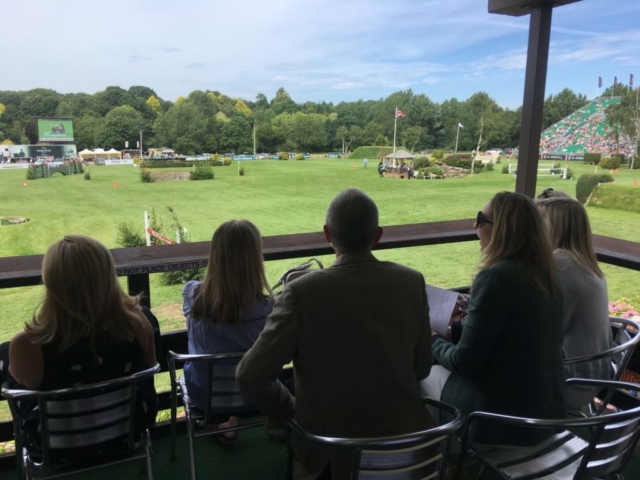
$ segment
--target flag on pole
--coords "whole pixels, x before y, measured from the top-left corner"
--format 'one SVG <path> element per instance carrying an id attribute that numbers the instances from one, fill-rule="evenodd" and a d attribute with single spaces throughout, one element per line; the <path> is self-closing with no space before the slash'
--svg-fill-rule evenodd
<path id="1" fill-rule="evenodd" d="M 463 124 L 459 123 L 458 127 L 460 128 L 464 128 Z"/>
<path id="2" fill-rule="evenodd" d="M 634 86 L 634 76 L 632 73 L 630 76 L 630 80 L 629 84 L 631 88 L 632 87 Z"/>
<path id="3" fill-rule="evenodd" d="M 603 84 L 603 80 L 602 77 L 599 77 L 598 88 L 602 88 Z"/>
<path id="4" fill-rule="evenodd" d="M 618 84 L 618 80 L 617 77 L 618 76 L 614 77 L 614 83 L 613 87 L 616 88 Z"/>
<path id="5" fill-rule="evenodd" d="M 401 118 L 406 118 L 406 114 L 404 114 L 401 110 L 396 107 L 396 111 L 395 114 L 396 118 L 400 117 Z"/>

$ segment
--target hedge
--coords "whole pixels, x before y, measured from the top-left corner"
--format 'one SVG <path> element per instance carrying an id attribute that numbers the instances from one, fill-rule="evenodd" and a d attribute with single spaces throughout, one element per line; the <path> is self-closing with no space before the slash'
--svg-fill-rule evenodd
<path id="1" fill-rule="evenodd" d="M 432 154 L 433 157 L 437 159 L 442 159 L 444 156 L 444 151 L 442 150 L 434 150 Z"/>
<path id="2" fill-rule="evenodd" d="M 640 188 L 629 186 L 622 186 L 610 184 L 596 187 L 589 201 L 589 205 L 596 205 L 601 207 L 640 213 Z"/>
<path id="3" fill-rule="evenodd" d="M 432 166 L 432 164 L 428 158 L 426 157 L 417 157 L 413 162 L 414 169 L 419 169 Z"/>
<path id="4" fill-rule="evenodd" d="M 147 161 L 142 162 L 141 165 L 142 168 L 174 168 L 200 166 L 200 165 L 213 167 L 231 165 L 231 159 L 229 159 L 229 164 L 224 161 L 213 161 L 207 160 L 197 161 L 175 160 L 169 160 Z"/>
<path id="5" fill-rule="evenodd" d="M 576 196 L 577 200 L 584 204 L 587 203 L 593 191 L 598 185 L 600 182 L 600 176 L 596 174 L 583 174 L 578 180 L 576 187 Z"/>
<path id="6" fill-rule="evenodd" d="M 610 174 L 599 174 L 599 183 L 610 183 L 614 182 L 614 179 L 612 175 Z"/>
<path id="7" fill-rule="evenodd" d="M 600 167 L 604 169 L 607 169 L 614 170 L 619 168 L 621 164 L 621 157 L 619 156 L 613 156 L 609 158 L 603 158 L 600 162 Z"/>
<path id="8" fill-rule="evenodd" d="M 593 164 L 599 164 L 601 160 L 601 153 L 585 153 L 584 163 Z"/>
<path id="9" fill-rule="evenodd" d="M 204 180 L 213 179 L 215 175 L 211 166 L 209 165 L 197 165 L 190 173 L 190 180 Z"/>

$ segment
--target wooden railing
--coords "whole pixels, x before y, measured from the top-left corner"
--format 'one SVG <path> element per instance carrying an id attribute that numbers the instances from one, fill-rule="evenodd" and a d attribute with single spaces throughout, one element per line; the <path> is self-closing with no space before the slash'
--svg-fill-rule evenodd
<path id="1" fill-rule="evenodd" d="M 143 303 L 151 307 L 150 275 L 167 271 L 206 267 L 210 245 L 209 241 L 177 245 L 116 249 L 112 250 L 118 276 L 127 276 L 129 294 L 143 294 Z M 385 227 L 382 241 L 374 249 L 379 250 L 478 241 L 472 219 Z M 326 242 L 321 232 L 273 236 L 263 238 L 263 254 L 266 261 L 309 257 L 334 253 L 333 249 Z M 0 258 L 0 288 L 14 288 L 42 284 L 41 273 L 42 254 L 29 256 Z M 595 235 L 594 242 L 598 258 L 602 262 L 634 270 L 640 271 L 640 243 L 632 242 Z M 167 371 L 166 354 L 169 350 L 187 352 L 187 340 L 186 331 L 162 333 L 162 372 Z M 13 436 L 12 422 L 0 422 L 0 442 L 11 440 Z M 161 392 L 159 396 L 160 410 L 168 409 L 170 404 L 169 392 Z M 629 368 L 640 373 L 640 351 L 632 360 Z"/>

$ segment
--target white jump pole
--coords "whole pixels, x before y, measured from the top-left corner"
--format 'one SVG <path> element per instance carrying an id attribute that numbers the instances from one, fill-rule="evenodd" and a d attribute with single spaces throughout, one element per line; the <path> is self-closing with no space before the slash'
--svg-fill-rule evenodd
<path id="1" fill-rule="evenodd" d="M 147 212 L 148 211 L 144 211 L 144 217 L 145 231 L 147 246 L 151 246 L 151 237 L 149 231 L 150 226 L 149 223 L 149 218 Z"/>

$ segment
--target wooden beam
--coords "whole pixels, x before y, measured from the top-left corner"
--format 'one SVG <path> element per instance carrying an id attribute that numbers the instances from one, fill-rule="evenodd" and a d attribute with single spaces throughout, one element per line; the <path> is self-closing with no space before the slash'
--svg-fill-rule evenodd
<path id="1" fill-rule="evenodd" d="M 576 3 L 583 0 L 489 0 L 488 12 L 494 14 L 499 14 L 513 16 L 521 16 L 529 14 L 534 10 L 550 4 L 552 8 L 569 4 Z"/>

